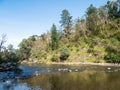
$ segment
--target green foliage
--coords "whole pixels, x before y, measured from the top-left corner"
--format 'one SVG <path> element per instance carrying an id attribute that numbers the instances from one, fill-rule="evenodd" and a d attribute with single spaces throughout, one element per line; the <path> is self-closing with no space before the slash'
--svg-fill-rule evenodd
<path id="1" fill-rule="evenodd" d="M 91 15 L 97 14 L 97 8 L 95 7 L 91 4 L 88 8 L 86 13 L 87 13 L 88 16 Z"/>
<path id="2" fill-rule="evenodd" d="M 32 47 L 34 43 L 32 43 L 36 40 L 35 36 L 31 36 L 27 39 L 23 39 L 21 43 L 19 45 L 19 49 L 20 47 L 19 52 L 22 56 L 23 61 L 24 59 L 28 59 L 30 56 L 30 52 Z"/>
<path id="3" fill-rule="evenodd" d="M 6 35 L 2 35 L 1 39 L 0 40 L 0 67 L 1 69 L 0 70 L 4 69 L 3 70 L 9 69 L 13 70 L 11 69 L 16 69 L 20 61 L 20 58 L 15 49 L 14 49 L 12 44 L 8 45 L 7 49 L 4 45 L 4 44 L 6 41 Z"/>
<path id="4" fill-rule="evenodd" d="M 60 60 L 58 55 L 54 54 L 53 54 L 51 58 L 51 61 L 55 62 L 59 62 Z"/>
<path id="5" fill-rule="evenodd" d="M 7 63 L 8 62 L 18 62 L 20 59 L 18 55 L 16 53 L 12 52 L 8 52 L 8 50 L 7 50 L 3 52 L 1 52 L 1 56 L 0 54 L 2 62 L 6 63 L 5 62 Z"/>
<path id="6" fill-rule="evenodd" d="M 68 34 L 70 34 L 70 29 L 72 25 L 72 17 L 69 12 L 69 11 L 65 9 L 62 11 L 61 18 L 60 22 L 62 27 L 64 28 L 65 35 L 68 39 Z"/>
<path id="7" fill-rule="evenodd" d="M 75 42 L 79 41 L 80 39 L 80 37 L 85 37 L 86 35 L 86 23 L 85 19 L 77 19 L 75 23 L 75 35 L 73 39 Z"/>
<path id="8" fill-rule="evenodd" d="M 40 60 L 43 58 L 46 59 L 47 57 L 47 53 L 43 50 L 37 50 L 33 53 L 32 58 L 35 59 L 33 58 Z"/>
<path id="9" fill-rule="evenodd" d="M 94 7 L 91 3 L 90 8 L 89 6 L 86 13 L 87 15 L 87 19 L 86 17 L 87 21 L 86 20 L 87 24 L 86 22 L 87 25 L 87 28 L 92 34 L 97 35 L 98 33 L 97 29 L 98 15 L 98 11 L 96 7 Z"/>
<path id="10" fill-rule="evenodd" d="M 68 10 L 64 9 L 62 12 L 61 17 L 61 22 L 60 20 L 61 26 L 65 27 L 63 28 L 70 27 L 72 24 L 72 19 L 71 21 L 72 17 L 71 15 L 70 17 L 70 14 Z"/>
<path id="11" fill-rule="evenodd" d="M 56 28 L 57 27 L 53 24 L 52 28 L 51 29 L 51 46 L 52 50 L 54 50 L 58 49 L 59 43 L 58 37 L 59 38 Z"/>
<path id="12" fill-rule="evenodd" d="M 33 59 L 44 60 L 48 59 L 52 61 L 63 61 L 68 59 L 74 61 L 74 60 L 81 61 L 89 61 L 98 63 L 99 62 L 105 62 L 103 61 L 110 62 L 115 63 L 115 62 L 119 63 L 120 61 L 120 1 L 119 0 L 115 1 L 110 1 L 106 4 L 105 5 L 98 8 L 92 5 L 89 6 L 86 11 L 86 17 L 82 18 L 75 19 L 75 23 L 73 23 L 72 17 L 69 12 L 68 10 L 64 9 L 61 14 L 61 21 L 60 19 L 61 29 L 57 31 L 57 27 L 53 24 L 53 25 L 50 32 L 45 33 L 40 36 L 33 35 L 27 39 L 25 39 L 20 43 L 18 53 L 22 59 L 27 59 L 31 58 Z M 60 55 L 56 54 L 52 54 L 58 52 L 59 49 L 60 51 Z M 12 48 L 11 45 L 10 47 L 9 45 L 9 52 Z M 0 60 L 1 58 L 5 58 L 7 57 L 0 56 Z M 62 47 L 65 46 L 67 47 Z"/>
<path id="13" fill-rule="evenodd" d="M 120 3 L 119 2 L 113 1 L 110 2 L 109 0 L 107 3 L 109 17 L 109 18 L 113 19 L 112 18 L 114 19 L 120 17 L 120 5 L 119 7 Z"/>
<path id="14" fill-rule="evenodd" d="M 62 47 L 60 51 L 60 60 L 62 61 L 66 60 L 69 56 L 70 55 L 69 50 L 67 47 Z"/>
<path id="15" fill-rule="evenodd" d="M 0 53 L 0 65 L 1 69 L 0 70 L 4 71 L 5 70 L 17 70 L 20 68 L 18 68 L 20 61 L 21 58 L 20 57 L 17 53 L 16 50 L 11 50 L 13 49 L 9 50 L 5 49 L 1 52 Z M 12 46 L 12 45 L 11 44 L 11 46 Z"/>
<path id="16" fill-rule="evenodd" d="M 120 53 L 119 55 L 120 52 L 118 48 L 109 46 L 106 48 L 107 54 L 105 57 L 105 59 L 107 62 L 114 63 L 120 63 Z"/>

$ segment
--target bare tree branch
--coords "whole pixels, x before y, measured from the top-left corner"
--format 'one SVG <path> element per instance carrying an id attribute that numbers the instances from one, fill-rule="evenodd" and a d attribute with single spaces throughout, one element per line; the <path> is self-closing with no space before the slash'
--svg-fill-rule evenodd
<path id="1" fill-rule="evenodd" d="M 4 44 L 6 41 L 6 34 L 2 34 L 1 38 L 0 39 L 0 53 L 2 49 Z"/>

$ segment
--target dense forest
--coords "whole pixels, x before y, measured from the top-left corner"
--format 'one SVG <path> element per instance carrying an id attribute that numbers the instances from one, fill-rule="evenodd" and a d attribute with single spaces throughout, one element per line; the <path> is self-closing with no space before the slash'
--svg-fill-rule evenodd
<path id="1" fill-rule="evenodd" d="M 44 63 L 49 62 L 58 62 L 62 61 L 75 62 L 92 62 L 99 63 L 103 62 L 116 63 L 120 63 L 120 0 L 116 0 L 118 1 L 108 1 L 105 5 L 98 8 L 91 4 L 87 9 L 85 15 L 81 18 L 76 18 L 74 21 L 69 11 L 65 9 L 61 12 L 60 17 L 60 25 L 61 29 L 58 29 L 55 24 L 52 25 L 50 31 L 47 32 L 39 36 L 40 35 L 33 35 L 26 39 L 23 39 L 21 43 L 19 45 L 19 49 L 17 50 L 12 50 L 12 45 L 10 45 L 8 49 L 4 49 L 0 46 L 0 57 L 1 63 L 5 61 L 10 60 L 19 62 L 19 60 L 26 60 L 34 62 L 40 62 Z M 5 58 L 8 57 L 7 59 Z"/>

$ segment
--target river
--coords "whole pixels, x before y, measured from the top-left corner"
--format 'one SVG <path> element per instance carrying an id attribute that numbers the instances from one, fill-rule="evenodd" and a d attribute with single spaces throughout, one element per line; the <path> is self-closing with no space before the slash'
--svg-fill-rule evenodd
<path id="1" fill-rule="evenodd" d="M 7 72 L 0 72 L 0 90 L 120 90 L 120 67 L 118 66 L 104 66 L 86 65 L 22 65 L 19 67 L 23 70 L 20 72 L 16 72 L 18 73 L 11 71 Z"/>

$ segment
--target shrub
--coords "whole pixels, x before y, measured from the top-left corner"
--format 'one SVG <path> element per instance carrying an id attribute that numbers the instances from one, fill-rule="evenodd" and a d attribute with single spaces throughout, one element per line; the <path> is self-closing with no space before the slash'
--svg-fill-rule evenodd
<path id="1" fill-rule="evenodd" d="M 59 62 L 59 57 L 58 56 L 54 54 L 51 58 L 51 61 L 55 62 Z"/>
<path id="2" fill-rule="evenodd" d="M 0 52 L 0 69 L 1 67 L 0 71 L 11 70 L 19 70 L 18 66 L 19 66 L 20 61 L 20 57 L 15 53 L 13 52 L 3 51 L 5 52 Z"/>
<path id="3" fill-rule="evenodd" d="M 32 52 L 33 56 L 32 54 L 33 58 L 35 58 L 39 60 L 43 58 L 46 59 L 47 58 L 47 54 L 46 51 L 42 50 L 36 50 L 36 52 Z"/>
<path id="4" fill-rule="evenodd" d="M 61 47 L 60 54 L 60 59 L 61 61 L 66 60 L 69 56 L 69 49 L 67 47 L 63 47 L 62 49 Z"/>
<path id="5" fill-rule="evenodd" d="M 119 50 L 114 48 L 114 47 L 107 47 L 106 49 L 107 53 L 108 54 L 104 57 L 107 62 L 112 63 L 120 63 L 120 54 L 119 56 L 120 51 L 117 51 Z"/>

